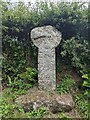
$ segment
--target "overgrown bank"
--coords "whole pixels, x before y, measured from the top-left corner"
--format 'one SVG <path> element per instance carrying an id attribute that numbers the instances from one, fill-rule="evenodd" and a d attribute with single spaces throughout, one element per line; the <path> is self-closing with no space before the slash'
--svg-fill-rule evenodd
<path id="1" fill-rule="evenodd" d="M 77 72 L 81 78 L 79 86 L 80 89 L 82 94 L 77 97 L 76 98 L 78 102 L 77 104 L 81 107 L 81 111 L 83 111 L 87 117 L 88 112 L 85 113 L 88 109 L 87 101 L 86 101 L 90 96 L 90 62 L 89 64 L 90 58 L 90 43 L 88 37 L 88 19 L 89 13 L 87 8 L 84 3 L 60 3 L 56 4 L 50 3 L 50 6 L 46 3 L 41 2 L 36 4 L 36 7 L 32 7 L 32 10 L 30 4 L 26 5 L 25 4 L 21 2 L 17 4 L 12 5 L 12 3 L 7 3 L 3 2 L 2 5 L 2 41 L 3 45 L 2 48 L 3 52 L 2 75 L 2 86 L 10 88 L 9 92 L 14 92 L 14 100 L 17 95 L 24 94 L 26 93 L 28 88 L 34 86 L 34 83 L 37 83 L 37 72 L 35 68 L 37 68 L 37 47 L 33 46 L 32 42 L 30 38 L 30 32 L 34 27 L 38 26 L 47 25 L 51 25 L 58 29 L 62 34 L 62 38 L 63 38 L 61 43 L 56 50 L 57 58 L 57 71 L 58 75 L 60 72 L 61 67 L 62 63 L 65 67 L 66 65 Z M 6 113 L 5 113 L 7 117 L 8 111 L 12 109 L 8 107 L 7 108 L 7 104 L 4 104 L 3 109 Z M 62 84 L 64 91 L 68 89 L 66 86 L 68 85 L 71 80 L 70 78 L 70 81 L 66 81 L 66 83 L 62 83 Z M 84 102 L 80 102 L 81 98 L 85 98 Z M 60 91 L 63 88 L 59 88 Z M 33 67 L 34 68 L 29 68 L 29 67 Z"/>

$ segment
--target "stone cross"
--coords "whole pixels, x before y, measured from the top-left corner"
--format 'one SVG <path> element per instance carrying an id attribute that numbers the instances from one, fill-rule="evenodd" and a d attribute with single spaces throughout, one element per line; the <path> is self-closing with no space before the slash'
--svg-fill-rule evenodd
<path id="1" fill-rule="evenodd" d="M 49 26 L 42 26 L 44 27 L 40 27 L 34 28 L 31 32 L 31 38 L 34 43 L 37 48 L 38 46 L 38 79 L 39 87 L 40 89 L 49 90 L 55 90 L 56 86 L 56 70 L 55 55 L 55 49 L 60 42 L 61 40 L 61 33 L 54 28 L 55 27 Z"/>

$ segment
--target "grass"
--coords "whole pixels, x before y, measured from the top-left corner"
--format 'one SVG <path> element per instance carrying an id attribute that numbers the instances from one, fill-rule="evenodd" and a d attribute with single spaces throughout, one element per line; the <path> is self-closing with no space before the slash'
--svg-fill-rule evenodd
<path id="1" fill-rule="evenodd" d="M 83 118 L 89 118 L 89 105 L 87 97 L 81 92 L 80 92 L 74 95 L 74 97 L 76 106 L 78 110 Z"/>
<path id="2" fill-rule="evenodd" d="M 6 88 L 1 92 L 3 93 L 2 96 L 1 103 L 0 116 L 2 116 L 4 118 L 34 118 L 32 117 L 39 118 L 43 118 L 44 115 L 48 117 L 49 115 L 49 113 L 47 109 L 43 107 L 37 110 L 33 110 L 30 112 L 25 112 L 24 109 L 19 106 L 15 103 L 15 99 L 19 96 L 17 95 L 26 94 L 26 90 L 22 92 L 22 90 L 20 93 L 21 88 L 20 91 L 18 88 L 17 92 L 15 92 L 11 89 L 13 88 Z M 87 118 L 89 117 L 88 109 L 89 105 L 88 106 L 88 101 L 83 93 L 80 92 L 78 95 L 77 91 L 74 95 L 74 99 L 76 106 L 75 106 L 78 111 L 78 114 L 79 112 L 81 116 L 82 114 L 82 117 Z M 61 82 L 59 86 L 58 84 L 57 91 L 61 94 L 68 93 L 74 88 L 75 84 L 75 80 L 73 79 L 72 78 L 69 74 L 68 76 L 65 76 L 63 77 Z M 58 113 L 60 119 L 61 118 L 68 119 L 68 116 L 65 115 L 63 111 L 62 113 Z"/>
<path id="3" fill-rule="evenodd" d="M 70 77 L 72 76 L 69 75 L 67 76 L 65 76 L 63 77 L 61 82 L 60 85 L 57 86 L 57 92 L 61 93 L 59 94 L 65 93 L 69 93 L 71 89 L 72 89 L 75 84 L 75 80 Z"/>
<path id="4" fill-rule="evenodd" d="M 8 89 L 3 90 L 3 95 L 1 101 L 0 118 L 1 116 L 3 119 L 6 118 L 31 118 L 35 117 L 36 118 L 40 118 L 47 114 L 48 114 L 48 112 L 46 108 L 45 107 L 41 107 L 41 108 L 37 110 L 33 110 L 30 112 L 25 112 L 23 108 L 19 106 L 15 103 L 15 95 L 12 94 L 12 92 L 10 92 L 10 88 L 6 88 Z"/>

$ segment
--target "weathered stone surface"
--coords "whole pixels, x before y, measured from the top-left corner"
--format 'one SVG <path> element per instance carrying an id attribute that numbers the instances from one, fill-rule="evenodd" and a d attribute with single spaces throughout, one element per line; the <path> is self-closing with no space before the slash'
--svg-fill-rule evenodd
<path id="1" fill-rule="evenodd" d="M 56 102 L 57 100 L 58 106 L 59 111 L 63 109 L 63 110 L 67 111 L 72 109 L 72 106 L 74 106 L 74 101 L 73 103 L 72 96 L 70 94 L 66 94 L 60 95 L 60 96 L 56 94 L 55 97 Z"/>
<path id="2" fill-rule="evenodd" d="M 30 94 L 24 95 L 19 96 L 16 100 L 15 102 L 19 105 L 23 107 L 25 111 L 30 111 L 39 109 L 41 107 L 45 107 L 53 113 L 56 113 L 62 111 L 68 111 L 72 110 L 74 106 L 74 102 L 71 95 L 69 94 L 67 94 L 61 95 L 55 92 L 50 93 L 50 92 L 41 91 L 36 88 L 33 88 L 29 90 Z"/>
<path id="3" fill-rule="evenodd" d="M 51 26 L 42 26 L 44 27 L 40 27 L 34 28 L 31 32 L 31 38 L 34 43 L 38 48 L 38 79 L 39 87 L 40 89 L 51 90 L 55 90 L 56 86 L 56 70 L 55 55 L 55 46 L 56 48 L 59 43 L 60 43 L 61 39 L 61 33 L 56 30 L 56 29 Z"/>

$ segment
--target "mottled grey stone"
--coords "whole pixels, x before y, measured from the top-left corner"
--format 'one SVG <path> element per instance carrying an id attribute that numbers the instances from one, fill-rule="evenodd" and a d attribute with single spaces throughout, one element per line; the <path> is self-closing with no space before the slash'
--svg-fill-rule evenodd
<path id="1" fill-rule="evenodd" d="M 34 43 L 38 48 L 38 79 L 39 87 L 40 89 L 51 90 L 55 90 L 56 86 L 56 70 L 55 55 L 55 49 L 60 42 L 61 40 L 61 33 L 54 28 L 55 27 L 49 26 L 42 26 L 44 27 L 40 27 L 34 28 L 31 32 L 31 38 Z"/>
<path id="2" fill-rule="evenodd" d="M 63 94 L 61 95 L 53 91 L 52 92 L 52 93 L 47 91 L 39 90 L 36 88 L 30 88 L 30 91 L 29 89 L 28 94 L 24 95 L 20 95 L 17 99 L 16 97 L 15 104 L 16 102 L 19 106 L 23 107 L 26 112 L 34 110 L 37 110 L 42 107 L 46 107 L 47 109 L 53 113 L 57 113 L 62 111 L 64 112 L 68 112 L 72 110 L 74 108 L 75 104 L 73 100 L 72 95 L 68 94 Z"/>

